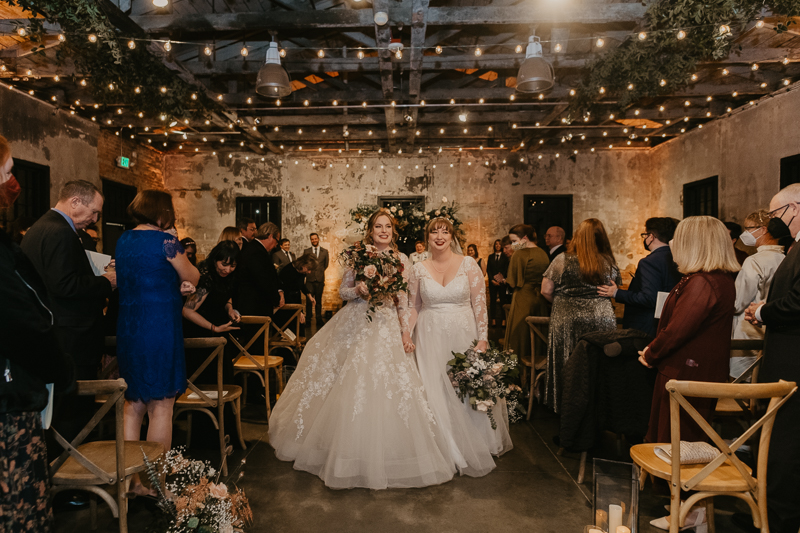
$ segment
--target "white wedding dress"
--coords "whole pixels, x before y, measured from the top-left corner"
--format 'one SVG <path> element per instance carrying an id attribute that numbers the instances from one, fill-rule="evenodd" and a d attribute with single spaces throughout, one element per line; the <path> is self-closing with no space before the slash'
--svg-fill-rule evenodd
<path id="1" fill-rule="evenodd" d="M 490 420 L 486 413 L 472 409 L 467 400 L 460 400 L 447 374 L 447 362 L 453 358 L 452 352 L 464 353 L 475 340 L 487 340 L 488 326 L 484 278 L 482 271 L 473 258 L 465 256 L 455 277 L 445 287 L 433 279 L 423 262 L 412 266 L 409 287 L 409 293 L 412 310 L 409 327 L 413 329 L 416 357 L 429 405 L 438 424 L 446 434 L 449 458 L 464 475 L 483 476 L 496 466 L 491 455 L 501 455 L 513 447 L 510 436 L 506 401 L 501 399 L 492 410 L 498 429 L 492 429 Z"/>
<path id="2" fill-rule="evenodd" d="M 367 318 L 368 303 L 359 297 L 354 286 L 354 272 L 350 270 L 345 273 L 340 290 L 341 297 L 348 302 L 308 343 L 291 378 L 272 411 L 269 421 L 269 438 L 279 460 L 294 461 L 294 468 L 316 474 L 330 487 L 339 489 L 361 487 L 373 489 L 419 487 L 444 483 L 453 478 L 456 469 L 441 451 L 446 445 L 426 401 L 420 377 L 411 355 L 404 353 L 401 337 L 401 321 L 408 324 L 407 294 L 399 294 L 399 306 L 390 303 L 377 308 L 370 322 Z M 406 273 L 411 268 L 408 259 L 402 255 Z"/>

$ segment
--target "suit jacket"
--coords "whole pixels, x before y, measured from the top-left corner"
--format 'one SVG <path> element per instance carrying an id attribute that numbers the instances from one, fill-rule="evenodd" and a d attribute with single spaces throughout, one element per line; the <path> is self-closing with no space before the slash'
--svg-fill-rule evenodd
<path id="1" fill-rule="evenodd" d="M 487 264 L 487 274 L 490 281 L 499 273 L 505 278 L 507 276 L 510 260 L 505 254 L 501 252 L 499 260 L 495 259 L 495 254 L 493 253 L 488 257 Z"/>
<path id="2" fill-rule="evenodd" d="M 103 345 L 102 323 L 105 301 L 112 293 L 111 283 L 105 277 L 95 276 L 78 235 L 59 212 L 49 210 L 28 231 L 22 241 L 22 249 L 44 282 L 49 296 L 57 328 L 57 332 L 64 351 L 71 355 L 77 365 L 92 365 L 99 361 Z"/>
<path id="3" fill-rule="evenodd" d="M 279 249 L 272 253 L 272 259 L 277 268 L 278 271 L 282 270 L 285 266 L 296 259 L 296 255 L 289 251 L 289 258 L 283 250 Z"/>
<path id="4" fill-rule="evenodd" d="M 329 265 L 329 251 L 319 246 L 319 255 L 317 268 L 310 273 L 306 278 L 306 281 L 310 283 L 317 282 L 324 282 L 325 277 L 324 274 Z M 313 253 L 313 248 L 311 247 L 304 250 L 304 254 Z"/>
<path id="5" fill-rule="evenodd" d="M 680 280 L 680 275 L 674 265 L 671 250 L 667 245 L 655 250 L 639 262 L 636 273 L 627 290 L 618 290 L 615 298 L 617 302 L 625 304 L 623 319 L 623 329 L 636 329 L 655 337 L 658 321 L 654 317 L 658 292 L 670 292 Z"/>
<path id="6" fill-rule="evenodd" d="M 242 315 L 273 316 L 273 309 L 280 304 L 280 284 L 277 272 L 271 254 L 266 249 L 261 242 L 256 239 L 241 251 L 237 266 L 237 273 L 239 284 L 238 293 L 235 299 L 235 307 Z"/>
<path id="7" fill-rule="evenodd" d="M 565 252 L 566 248 L 565 244 L 561 244 L 551 253 L 548 249 L 548 256 L 550 260 L 551 264 L 553 260 L 553 259 L 560 254 Z"/>
<path id="8" fill-rule="evenodd" d="M 800 246 L 795 245 L 791 247 L 786 257 L 775 272 L 766 302 L 760 309 L 760 316 L 766 326 L 764 356 L 759 376 L 759 381 L 767 382 L 780 380 L 800 380 L 800 355 L 797 348 L 800 343 Z"/>

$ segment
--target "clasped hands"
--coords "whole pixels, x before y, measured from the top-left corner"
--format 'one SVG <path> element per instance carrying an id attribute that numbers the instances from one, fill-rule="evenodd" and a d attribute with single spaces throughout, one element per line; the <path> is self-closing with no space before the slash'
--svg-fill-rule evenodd
<path id="1" fill-rule="evenodd" d="M 745 320 L 755 326 L 760 327 L 764 324 L 756 318 L 756 311 L 765 303 L 764 301 L 756 303 L 751 303 L 745 311 L 745 315 L 744 316 Z"/>

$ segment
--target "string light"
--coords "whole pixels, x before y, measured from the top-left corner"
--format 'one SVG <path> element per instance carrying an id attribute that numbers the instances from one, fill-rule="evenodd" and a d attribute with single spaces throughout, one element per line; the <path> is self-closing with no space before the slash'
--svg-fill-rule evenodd
<path id="1" fill-rule="evenodd" d="M 319 58 L 323 58 L 325 57 L 325 53 L 323 49 L 319 49 L 321 50 L 318 50 L 317 55 Z"/>
<path id="2" fill-rule="evenodd" d="M 691 80 L 693 81 L 697 81 L 698 77 L 697 74 L 692 74 L 691 76 Z"/>
<path id="3" fill-rule="evenodd" d="M 420 106 L 424 107 L 426 104 L 425 105 L 425 100 L 421 100 L 420 102 Z"/>
<path id="4" fill-rule="evenodd" d="M 213 52 L 211 47 L 207 46 L 205 46 L 204 50 L 204 54 L 207 56 L 211 56 Z"/>
<path id="5" fill-rule="evenodd" d="M 281 58 L 285 58 L 287 54 L 286 50 L 282 48 L 281 50 L 280 48 L 279 54 Z"/>
<path id="6" fill-rule="evenodd" d="M 667 85 L 667 81 L 665 79 L 661 79 L 659 83 L 661 87 L 663 87 Z"/>
<path id="7" fill-rule="evenodd" d="M 687 35 L 685 31 L 683 30 L 678 31 L 678 32 L 676 36 L 678 40 L 683 40 L 686 36 Z"/>
<path id="8" fill-rule="evenodd" d="M 193 100 L 197 100 L 197 95 L 196 93 L 192 93 L 191 95 L 191 99 Z"/>
<path id="9" fill-rule="evenodd" d="M 480 57 L 482 55 L 482 51 L 479 47 L 475 49 L 474 54 L 476 57 Z"/>
<path id="10" fill-rule="evenodd" d="M 556 43 L 554 47 L 554 50 L 556 53 L 561 52 L 562 48 L 562 46 L 560 43 Z"/>
<path id="11" fill-rule="evenodd" d="M 786 57 L 782 60 L 782 64 L 784 65 L 788 65 L 790 62 L 789 58 L 787 57 Z"/>
<path id="12" fill-rule="evenodd" d="M 753 63 L 751 66 L 751 70 L 753 71 L 757 71 L 759 69 L 759 65 L 757 63 Z"/>
<path id="13" fill-rule="evenodd" d="M 521 53 L 523 49 L 521 45 L 517 44 L 515 48 L 515 53 Z"/>
<path id="14" fill-rule="evenodd" d="M 735 90 L 732 94 L 733 97 L 737 97 L 738 96 L 738 92 L 736 91 Z"/>
<path id="15" fill-rule="evenodd" d="M 169 39 L 164 45 L 164 50 L 168 52 L 170 52 L 172 49 L 171 41 Z"/>
<path id="16" fill-rule="evenodd" d="M 666 109 L 665 108 L 663 105 L 659 107 L 659 111 L 662 112 Z"/>
<path id="17" fill-rule="evenodd" d="M 163 86 L 160 88 L 160 92 L 163 94 L 166 94 L 167 90 L 167 87 Z"/>
<path id="18" fill-rule="evenodd" d="M 515 95 L 513 94 L 511 94 L 509 98 L 510 98 L 510 101 L 515 101 Z"/>
<path id="19" fill-rule="evenodd" d="M 569 94 L 571 96 L 575 96 L 576 92 L 574 89 L 570 89 Z"/>
<path id="20" fill-rule="evenodd" d="M 246 57 L 247 56 L 249 52 L 246 46 L 247 45 L 243 46 L 241 50 L 240 49 L 240 54 L 244 57 Z"/>
<path id="21" fill-rule="evenodd" d="M 88 37 L 89 42 L 94 43 L 98 42 L 97 41 L 97 36 L 94 34 L 90 34 Z"/>
<path id="22" fill-rule="evenodd" d="M 357 53 L 357 58 L 360 60 L 364 58 L 364 52 L 361 50 L 360 49 Z"/>
<path id="23" fill-rule="evenodd" d="M 726 35 L 730 33 L 732 31 L 731 30 L 730 26 L 726 25 L 722 25 L 719 27 L 719 31 L 721 35 Z"/>
<path id="24" fill-rule="evenodd" d="M 631 83 L 629 83 L 627 87 L 628 90 L 632 90 L 634 89 L 634 85 Z"/>
<path id="25" fill-rule="evenodd" d="M 600 87 L 599 92 L 601 94 L 605 94 L 606 92 L 606 91 L 605 87 Z M 540 93 L 540 97 L 542 96 Z"/>
<path id="26" fill-rule="evenodd" d="M 647 37 L 647 33 L 643 31 L 638 34 L 638 39 L 641 41 L 645 40 Z"/>
<path id="27" fill-rule="evenodd" d="M 727 76 L 729 74 L 729 70 L 726 68 L 725 67 L 722 71 L 722 75 L 725 76 Z"/>
<path id="28" fill-rule="evenodd" d="M 755 25 L 757 28 L 761 28 L 764 26 L 764 22 L 762 19 L 758 19 Z"/>
<path id="29" fill-rule="evenodd" d="M 435 53 L 438 54 L 442 54 L 443 49 L 442 48 L 441 46 L 437 45 L 435 48 Z"/>
<path id="30" fill-rule="evenodd" d="M 595 43 L 596 47 L 601 48 L 605 45 L 605 42 L 603 38 L 598 38 Z"/>
<path id="31" fill-rule="evenodd" d="M 133 50 L 136 48 L 136 44 L 134 40 L 129 40 L 131 41 L 128 41 L 127 45 L 129 49 Z"/>

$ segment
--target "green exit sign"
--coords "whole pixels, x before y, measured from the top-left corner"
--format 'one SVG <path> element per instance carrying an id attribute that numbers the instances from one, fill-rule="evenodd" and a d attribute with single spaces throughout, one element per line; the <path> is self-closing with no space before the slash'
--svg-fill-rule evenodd
<path id="1" fill-rule="evenodd" d="M 122 156 L 120 156 L 116 158 L 116 165 L 121 168 L 128 169 L 130 165 L 130 159 L 126 157 Z"/>

